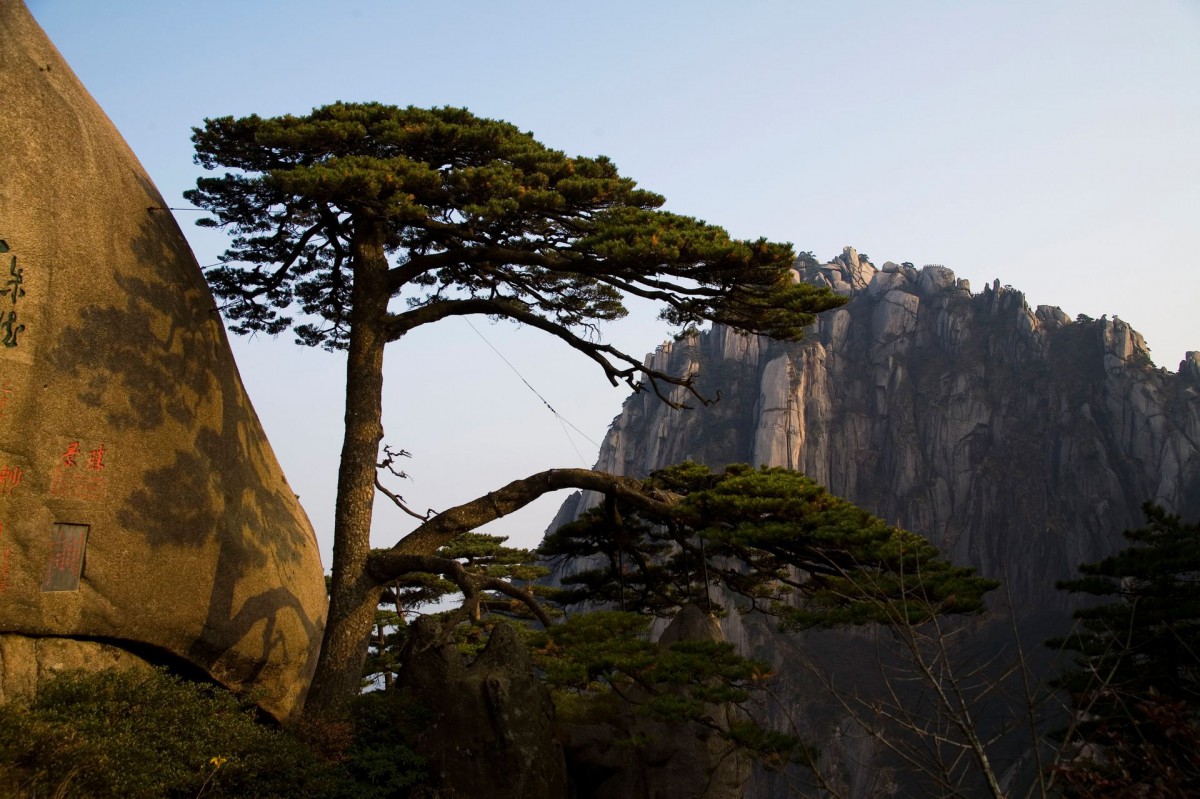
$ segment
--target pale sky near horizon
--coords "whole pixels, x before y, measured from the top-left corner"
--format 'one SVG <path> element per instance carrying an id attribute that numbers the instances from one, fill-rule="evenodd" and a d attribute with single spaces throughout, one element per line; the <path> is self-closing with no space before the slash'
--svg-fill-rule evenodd
<path id="1" fill-rule="evenodd" d="M 156 0 L 26 0 L 34 15 L 127 140 L 171 206 L 202 172 L 191 162 L 190 128 L 210 116 L 299 113 L 335 100 L 374 100 L 399 105 L 452 105 L 513 122 L 568 154 L 606 155 L 643 186 L 666 196 L 668 209 L 724 225 L 736 236 L 790 241 L 826 261 L 851 244 L 874 260 L 946 265 L 978 289 L 995 279 L 1024 291 L 1031 305 L 1056 304 L 1070 315 L 1118 315 L 1144 334 L 1157 364 L 1174 371 L 1186 350 L 1200 350 L 1200 269 L 1200 0 L 900 2 L 671 1 L 602 3 L 219 0 L 191 3 Z M 413 478 L 395 487 L 415 506 L 440 510 L 547 467 L 591 465 L 604 432 L 626 396 L 579 355 L 536 332 L 475 320 L 474 325 L 587 440 L 567 430 L 462 319 L 417 331 L 388 349 L 385 392 L 387 442 L 415 454 L 404 466 Z M 285 471 L 318 531 L 328 567 L 343 404 L 343 358 L 294 346 L 288 336 L 232 341 L 244 381 Z M 640 357 L 669 335 L 651 309 L 641 306 L 607 332 L 615 344 Z M 564 496 L 556 496 L 487 528 L 534 545 Z M 193 212 L 176 214 L 202 265 L 217 261 L 225 236 L 195 228 Z M 387 545 L 412 526 L 405 517 L 386 511 L 376 523 L 375 545 Z"/>

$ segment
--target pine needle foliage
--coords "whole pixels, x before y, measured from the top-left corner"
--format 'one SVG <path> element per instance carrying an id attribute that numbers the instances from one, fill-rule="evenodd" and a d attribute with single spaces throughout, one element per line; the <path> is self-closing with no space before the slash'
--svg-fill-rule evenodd
<path id="1" fill-rule="evenodd" d="M 165 797 L 261 799 L 303 797 L 318 799 L 387 799 L 397 797 L 424 778 L 421 761 L 393 734 L 361 711 L 355 721 L 359 738 L 334 761 L 318 755 L 296 736 L 262 721 L 251 703 L 215 686 L 184 681 L 163 671 L 106 671 L 62 674 L 42 684 L 36 697 L 16 700 L 0 707 L 0 795 L 21 799 L 52 797 L 99 799 L 161 799 Z"/>
<path id="2" fill-rule="evenodd" d="M 539 552 L 546 558 L 587 558 L 597 566 L 568 577 L 556 601 L 566 604 L 605 603 L 633 612 L 669 617 L 683 604 L 695 603 L 721 613 L 733 609 L 771 613 L 790 629 L 870 623 L 918 623 L 936 614 L 981 612 L 984 594 L 997 584 L 951 564 L 920 536 L 892 527 L 858 507 L 836 497 L 814 481 L 792 470 L 734 465 L 717 474 L 691 462 L 654 473 L 643 486 L 650 496 L 672 497 L 669 512 L 660 514 L 616 502 L 593 510 L 547 537 Z"/>
<path id="3" fill-rule="evenodd" d="M 334 103 L 301 116 L 214 118 L 195 130 L 196 162 L 207 169 L 230 169 L 224 175 L 200 179 L 186 199 L 215 214 L 201 225 L 228 227 L 235 237 L 221 264 L 208 270 L 208 278 L 236 332 L 281 332 L 293 326 L 300 342 L 337 349 L 347 346 L 354 270 L 353 239 L 365 224 L 378 224 L 384 232 L 383 247 L 396 263 L 388 277 L 388 291 L 406 295 L 408 310 L 390 315 L 390 335 L 395 338 L 445 304 L 466 299 L 487 300 L 499 314 L 507 304 L 567 328 L 585 328 L 624 316 L 623 295 L 630 293 L 666 302 L 663 317 L 680 326 L 711 320 L 781 338 L 798 338 L 815 311 L 844 301 L 826 291 L 782 279 L 794 256 L 789 245 L 733 240 L 721 228 L 660 210 L 664 197 L 638 188 L 605 157 L 568 157 L 508 123 L 476 117 L 464 108 L 400 108 L 377 103 Z"/>
<path id="4" fill-rule="evenodd" d="M 678 724 L 681 735 L 690 724 L 722 737 L 770 766 L 780 766 L 790 762 L 810 762 L 812 750 L 794 735 L 772 731 L 749 719 L 747 713 L 736 713 L 771 676 L 768 664 L 739 655 L 729 642 L 703 640 L 682 640 L 663 645 L 649 641 L 650 617 L 644 614 L 618 611 L 596 611 L 575 616 L 529 637 L 536 665 L 542 670 L 544 679 L 555 692 L 557 704 L 587 714 L 593 722 L 603 722 L 615 707 L 630 707 L 639 715 L 670 724 Z M 617 706 L 607 701 L 613 695 L 622 701 Z"/>
<path id="5" fill-rule="evenodd" d="M 769 766 L 816 763 L 817 749 L 794 735 L 772 731 L 736 711 L 773 676 L 767 664 L 739 656 L 731 645 L 718 641 L 677 641 L 665 646 L 648 642 L 646 632 L 653 617 L 672 617 L 689 603 L 713 614 L 757 611 L 776 616 L 786 630 L 871 623 L 914 625 L 940 614 L 981 612 L 984 594 L 997 585 L 947 561 L 922 537 L 889 526 L 793 470 L 733 465 L 718 473 L 691 462 L 653 473 L 640 488 L 654 503 L 625 503 L 612 499 L 547 537 L 538 552 L 546 559 L 580 559 L 591 566 L 568 576 L 552 600 L 572 610 L 567 621 L 542 632 L 535 642 L 547 681 L 559 690 L 578 694 L 571 707 L 590 700 L 598 707 L 609 691 L 653 719 L 704 726 Z"/>
<path id="6" fill-rule="evenodd" d="M 766 687 L 772 675 L 767 664 L 740 656 L 730 644 L 715 640 L 680 640 L 665 645 L 650 641 L 649 626 L 654 617 L 674 617 L 686 604 L 713 613 L 758 611 L 776 616 L 789 629 L 871 623 L 917 624 L 937 614 L 980 612 L 984 594 L 996 584 L 948 563 L 922 537 L 889 526 L 794 471 L 734 465 L 717 474 L 692 462 L 660 471 L 630 487 L 628 502 L 614 497 L 546 538 L 537 554 L 542 561 L 566 558 L 596 564 L 566 579 L 564 587 L 528 586 L 528 597 L 568 610 L 567 618 L 529 634 L 535 660 L 560 707 L 575 708 L 592 721 L 628 731 L 638 729 L 615 721 L 622 707 L 666 724 L 701 726 L 771 765 L 815 763 L 815 749 L 795 736 L 773 732 L 749 721 L 742 709 L 757 689 Z M 438 551 L 441 561 L 452 560 L 473 573 L 527 582 L 545 571 L 520 565 L 531 553 L 508 549 L 502 540 L 472 532 L 458 536 Z M 455 628 L 467 657 L 485 644 L 490 614 L 530 617 L 525 604 L 491 590 L 481 592 L 480 614 L 447 613 L 463 624 Z"/>
<path id="7" fill-rule="evenodd" d="M 1077 717 L 1069 739 L 1079 756 L 1059 767 L 1056 775 L 1069 795 L 1183 796 L 1200 784 L 1200 524 L 1189 524 L 1151 503 L 1144 506 L 1147 524 L 1124 533 L 1131 546 L 1099 562 L 1080 565 L 1081 578 L 1058 583 L 1060 589 L 1110 600 L 1076 611 L 1077 630 L 1048 644 L 1075 653 L 1075 663 L 1058 678 L 1055 685 L 1067 692 Z"/>
<path id="8" fill-rule="evenodd" d="M 368 686 L 390 689 L 398 673 L 408 628 L 408 618 L 432 607 L 459 604 L 461 586 L 439 574 L 412 570 L 394 580 L 385 588 L 376 612 L 375 627 L 369 641 L 363 679 Z M 443 563 L 455 562 L 470 579 L 486 578 L 511 582 L 531 583 L 545 576 L 549 570 L 538 563 L 530 550 L 505 546 L 508 537 L 472 532 L 457 537 L 435 552 L 436 560 Z M 481 591 L 477 597 L 478 613 L 459 613 L 464 622 L 473 617 L 480 621 L 489 613 L 524 620 L 533 619 L 526 604 L 494 591 Z M 487 642 L 485 638 L 475 644 L 481 646 Z"/>

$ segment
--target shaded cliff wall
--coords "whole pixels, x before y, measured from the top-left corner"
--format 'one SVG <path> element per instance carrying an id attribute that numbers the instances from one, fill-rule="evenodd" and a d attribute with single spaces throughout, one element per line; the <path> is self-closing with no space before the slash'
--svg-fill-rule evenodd
<path id="1" fill-rule="evenodd" d="M 1054 307 L 1029 308 L 1021 291 L 996 283 L 975 294 L 946 267 L 872 266 L 849 249 L 830 263 L 805 269 L 801 279 L 825 283 L 852 298 L 845 307 L 824 314 L 803 342 L 788 345 L 719 328 L 661 347 L 648 358 L 666 371 L 696 373 L 701 392 L 721 399 L 714 405 L 676 412 L 646 392 L 629 397 L 605 439 L 596 467 L 621 474 L 640 475 L 687 458 L 713 466 L 740 461 L 796 468 L 884 519 L 927 536 L 957 561 L 1006 580 L 1017 605 L 1065 606 L 1053 583 L 1072 574 L 1077 563 L 1098 559 L 1121 546 L 1120 531 L 1142 523 L 1141 504 L 1150 499 L 1193 518 L 1200 514 L 1200 352 L 1190 352 L 1176 373 L 1153 367 L 1143 337 L 1119 319 L 1073 321 Z M 570 499 L 559 518 L 572 516 L 590 497 Z"/>
<path id="2" fill-rule="evenodd" d="M 1143 337 L 1119 319 L 1073 321 L 1055 307 L 1029 308 L 1021 292 L 996 282 L 977 293 L 942 266 L 870 265 L 849 248 L 829 264 L 804 268 L 797 278 L 825 283 L 852 298 L 845 307 L 824 314 L 803 342 L 788 345 L 719 328 L 663 346 L 648 357 L 656 368 L 695 375 L 701 391 L 719 403 L 675 412 L 648 392 L 630 396 L 605 439 L 596 468 L 626 475 L 641 475 L 688 458 L 715 467 L 736 461 L 796 468 L 886 520 L 925 535 L 957 561 L 1005 582 L 988 603 L 1001 611 L 967 623 L 965 664 L 1010 660 L 1015 629 L 1034 673 L 1045 675 L 1057 668 L 1042 641 L 1067 631 L 1072 600 L 1053 583 L 1123 546 L 1122 530 L 1142 524 L 1141 504 L 1151 499 L 1191 518 L 1200 517 L 1200 353 L 1189 352 L 1176 373 L 1153 367 Z M 878 664 L 904 668 L 886 635 L 868 629 L 783 636 L 760 618 L 732 614 L 721 621 L 727 637 L 745 653 L 773 662 L 779 671 L 773 699 L 760 717 L 785 730 L 793 725 L 824 747 L 830 772 L 850 796 L 924 795 L 920 777 L 909 774 L 857 728 L 814 677 L 811 668 L 832 677 L 848 695 L 883 696 Z M 1032 777 L 1028 738 L 1022 733 L 1002 738 L 990 754 L 1009 787 L 1017 790 Z M 803 773 L 754 773 L 747 795 L 772 798 L 810 789 Z M 977 719 L 989 733 L 999 729 L 1010 710 L 982 704 Z M 553 527 L 571 519 L 597 499 L 584 493 L 563 505 Z M 559 563 L 559 579 L 580 565 Z"/>

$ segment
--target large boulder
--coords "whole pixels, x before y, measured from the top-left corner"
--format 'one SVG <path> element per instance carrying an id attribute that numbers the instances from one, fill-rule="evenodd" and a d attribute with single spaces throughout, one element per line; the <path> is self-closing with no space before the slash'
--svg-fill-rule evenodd
<path id="1" fill-rule="evenodd" d="M 315 664 L 326 608 L 322 566 L 313 530 L 283 475 L 240 381 L 216 307 L 198 266 L 169 210 L 135 157 L 19 0 L 0 0 L 0 97 L 0 313 L 0 630 L 8 635 L 107 642 L 149 659 L 192 664 L 233 689 L 252 689 L 264 709 L 285 720 L 300 708 Z"/>
<path id="2" fill-rule="evenodd" d="M 399 673 L 400 688 L 427 720 L 414 743 L 416 751 L 427 760 L 433 784 L 424 795 L 441 799 L 558 799 L 568 795 L 563 750 L 554 733 L 555 710 L 547 687 L 535 676 L 531 659 L 518 631 L 508 623 L 495 624 L 485 649 L 468 666 L 451 634 L 436 617 L 420 617 L 409 629 Z"/>
<path id="3" fill-rule="evenodd" d="M 632 702 L 620 700 L 610 705 L 599 704 L 559 723 L 565 743 L 569 778 L 578 799 L 736 799 L 744 797 L 751 768 L 749 757 L 718 731 L 728 731 L 740 712 L 734 705 L 709 705 L 706 714 L 711 725 L 707 727 L 675 721 L 658 720 L 639 713 L 635 706 L 646 698 L 643 691 L 633 686 L 622 691 Z M 657 642 L 664 647 L 680 641 L 725 641 L 718 619 L 693 604 L 683 606 L 662 632 Z"/>

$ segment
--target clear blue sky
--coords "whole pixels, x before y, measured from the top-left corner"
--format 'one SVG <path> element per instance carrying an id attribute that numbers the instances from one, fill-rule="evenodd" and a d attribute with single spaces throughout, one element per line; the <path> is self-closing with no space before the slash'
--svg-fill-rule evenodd
<path id="1" fill-rule="evenodd" d="M 725 225 L 734 235 L 785 240 L 826 260 L 850 243 L 874 259 L 945 264 L 978 289 L 995 278 L 1025 291 L 1031 303 L 1060 305 L 1069 315 L 1119 315 L 1144 334 L 1158 364 L 1174 370 L 1186 350 L 1200 350 L 1200 3 L 1195 0 L 984 2 L 617 1 L 605 3 L 256 0 L 164 1 L 27 0 L 32 11 L 173 205 L 201 172 L 191 161 L 190 128 L 209 116 L 296 113 L 339 99 L 468 107 L 477 114 L 508 119 L 568 153 L 607 155 L 644 186 L 667 196 L 669 209 Z M 596 447 L 564 428 L 462 320 L 451 320 L 392 345 L 386 378 L 387 440 L 417 456 L 405 465 L 414 478 L 397 488 L 413 505 L 441 509 L 543 468 L 592 462 Z M 283 337 L 234 342 L 240 370 L 281 461 L 328 551 L 342 412 L 340 357 L 298 348 Z M 480 330 L 563 415 L 598 442 L 625 396 L 583 360 L 538 333 L 480 322 Z M 647 308 L 608 331 L 616 343 L 640 355 L 668 333 Z M 561 498 L 553 498 L 492 527 L 523 543 L 535 543 Z M 202 264 L 212 263 L 224 246 L 221 235 L 199 230 L 186 212 L 178 215 Z M 374 541 L 383 546 L 411 527 L 402 516 L 383 514 Z"/>

